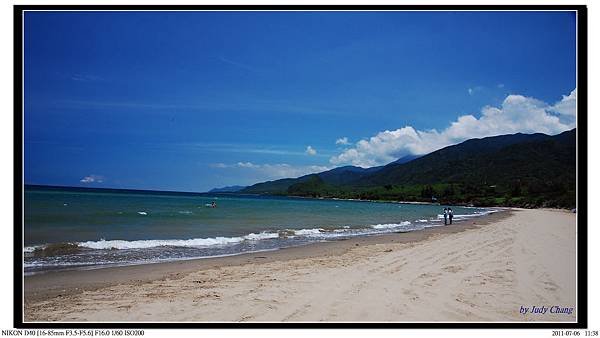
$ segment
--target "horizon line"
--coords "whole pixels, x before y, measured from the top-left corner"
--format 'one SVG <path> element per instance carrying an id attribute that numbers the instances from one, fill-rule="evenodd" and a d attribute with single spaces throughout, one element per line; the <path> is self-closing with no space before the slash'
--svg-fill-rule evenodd
<path id="1" fill-rule="evenodd" d="M 28 187 L 54 188 L 68 188 L 72 189 L 93 190 L 115 190 L 135 192 L 158 192 L 162 193 L 185 194 L 205 194 L 210 192 L 208 191 L 189 191 L 167 190 L 141 189 L 131 188 L 125 188 L 103 187 L 91 187 L 73 186 L 63 185 L 43 184 L 39 184 L 23 183 L 23 188 Z M 223 193 L 221 192 L 215 192 L 218 193 Z"/>

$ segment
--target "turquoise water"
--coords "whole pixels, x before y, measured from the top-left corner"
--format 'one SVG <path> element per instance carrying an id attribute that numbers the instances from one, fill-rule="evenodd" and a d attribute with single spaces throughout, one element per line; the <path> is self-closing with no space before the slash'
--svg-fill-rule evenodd
<path id="1" fill-rule="evenodd" d="M 427 227 L 444 225 L 440 215 L 444 206 L 277 197 L 231 195 L 185 194 L 146 192 L 107 191 L 60 188 L 26 187 L 24 236 L 25 272 L 34 272 L 60 268 L 96 267 L 237 254 L 244 252 L 260 251 L 307 244 L 312 242 L 378 234 L 419 230 Z M 485 214 L 490 210 L 477 208 L 453 207 L 456 222 Z M 212 202 L 216 202 L 217 208 L 206 207 Z"/>

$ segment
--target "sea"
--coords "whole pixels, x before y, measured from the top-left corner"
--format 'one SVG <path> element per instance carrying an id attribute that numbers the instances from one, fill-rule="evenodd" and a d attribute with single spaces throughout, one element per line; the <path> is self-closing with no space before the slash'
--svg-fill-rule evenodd
<path id="1" fill-rule="evenodd" d="M 318 242 L 340 240 L 360 236 L 374 236 L 388 233 L 416 231 L 431 227 L 443 226 L 443 205 L 420 204 L 247 195 L 93 189 L 34 186 L 26 186 L 24 190 L 24 225 L 23 230 L 24 274 L 32 274 L 61 269 L 87 269 L 233 255 L 245 253 L 275 250 Z M 456 223 L 497 211 L 492 209 L 452 206 Z"/>

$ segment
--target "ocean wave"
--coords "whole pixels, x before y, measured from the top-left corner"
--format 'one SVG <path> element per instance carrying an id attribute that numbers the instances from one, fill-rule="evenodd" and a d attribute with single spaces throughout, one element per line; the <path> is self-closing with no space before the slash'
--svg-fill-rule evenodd
<path id="1" fill-rule="evenodd" d="M 115 240 L 109 240 L 103 239 L 96 241 L 89 241 L 69 243 L 59 243 L 62 245 L 75 246 L 79 248 L 98 250 L 115 250 L 144 249 L 162 247 L 200 247 L 219 246 L 235 244 L 247 241 L 257 241 L 273 239 L 300 238 L 318 238 L 323 239 L 372 234 L 388 232 L 393 229 L 407 226 L 411 224 L 408 220 L 398 223 L 372 225 L 361 229 L 353 229 L 347 226 L 340 228 L 327 230 L 322 228 L 296 229 L 288 229 L 271 232 L 267 231 L 256 233 L 251 233 L 244 236 L 182 239 Z M 24 253 L 34 253 L 41 252 L 58 244 L 48 244 L 42 245 L 29 246 L 24 248 Z"/>
<path id="2" fill-rule="evenodd" d="M 113 250 L 144 249 L 162 247 L 204 247 L 232 245 L 248 241 L 299 239 L 321 239 L 325 240 L 346 237 L 381 234 L 399 231 L 411 231 L 436 226 L 443 219 L 443 215 L 437 215 L 437 219 L 414 219 L 414 225 L 409 221 L 401 221 L 397 223 L 390 223 L 367 225 L 361 228 L 345 226 L 333 229 L 314 228 L 277 230 L 252 233 L 242 236 L 224 237 L 224 236 L 204 238 L 176 239 L 118 240 L 120 239 L 110 240 L 103 239 L 96 241 L 90 241 L 67 243 L 58 243 L 42 245 L 34 245 L 23 248 L 23 252 L 31 255 L 38 256 L 42 254 L 49 255 L 60 254 L 60 249 L 66 248 L 65 254 L 73 253 L 75 248 L 98 250 Z M 455 220 L 465 219 L 483 216 L 499 210 L 487 210 L 468 214 L 457 214 L 453 216 Z"/>
<path id="3" fill-rule="evenodd" d="M 262 232 L 257 234 L 253 233 L 250 234 L 243 237 L 243 239 L 248 240 L 255 240 L 272 239 L 277 238 L 279 237 L 279 233 L 275 232 L 276 233 L 270 232 Z"/>
<path id="4" fill-rule="evenodd" d="M 324 230 L 320 228 L 315 228 L 311 229 L 307 229 L 293 230 L 294 234 L 300 236 L 320 235 Z"/>
<path id="5" fill-rule="evenodd" d="M 79 245 L 75 243 L 53 243 L 45 245 L 37 245 L 24 248 L 24 252 L 27 256 L 32 257 L 48 257 L 65 255 L 78 253 L 80 249 Z"/>
<path id="6" fill-rule="evenodd" d="M 244 240 L 243 237 L 217 237 L 213 238 L 198 238 L 183 240 L 135 240 L 131 241 L 123 240 L 106 240 L 81 242 L 77 243 L 80 247 L 94 249 L 140 249 L 167 246 L 187 247 L 190 246 L 203 246 L 222 245 L 240 242 Z"/>
<path id="7" fill-rule="evenodd" d="M 410 225 L 412 223 L 409 221 L 403 221 L 399 223 L 380 224 L 372 225 L 370 226 L 374 229 L 390 229 L 394 228 L 403 227 Z"/>
<path id="8" fill-rule="evenodd" d="M 24 247 L 23 252 L 26 253 L 32 253 L 37 249 L 43 248 L 45 246 L 41 245 L 36 245 L 32 246 Z"/>
<path id="9" fill-rule="evenodd" d="M 66 244 L 75 245 L 82 248 L 101 250 L 109 250 L 143 249 L 168 246 L 177 247 L 202 247 L 220 245 L 225 245 L 239 243 L 247 240 L 254 241 L 268 239 L 274 239 L 279 237 L 279 233 L 275 232 L 262 232 L 258 233 L 251 233 L 245 236 L 233 237 L 196 238 L 190 239 L 145 240 L 108 240 L 102 239 L 98 241 L 90 241 L 70 243 L 63 243 Z M 57 244 L 49 244 L 47 245 L 40 245 L 25 247 L 23 251 L 27 253 L 34 253 Z"/>

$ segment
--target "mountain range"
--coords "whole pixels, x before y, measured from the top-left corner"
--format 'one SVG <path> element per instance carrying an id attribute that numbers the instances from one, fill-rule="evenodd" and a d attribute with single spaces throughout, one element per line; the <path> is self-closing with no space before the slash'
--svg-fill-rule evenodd
<path id="1" fill-rule="evenodd" d="M 552 136 L 540 133 L 503 135 L 469 140 L 420 156 L 410 155 L 383 166 L 368 168 L 345 166 L 314 174 L 259 183 L 239 190 L 239 193 L 370 199 L 375 200 L 431 201 L 450 204 L 462 204 L 482 206 L 497 205 L 533 207 L 575 207 L 576 167 L 576 129 Z"/>
<path id="2" fill-rule="evenodd" d="M 208 191 L 208 193 L 231 193 L 238 192 L 246 188 L 248 186 L 243 186 L 235 185 L 233 186 L 228 186 L 220 188 L 214 188 Z"/>

